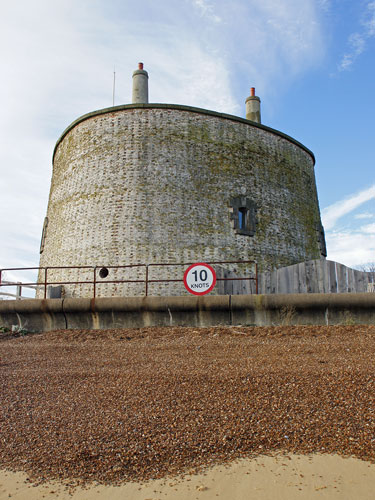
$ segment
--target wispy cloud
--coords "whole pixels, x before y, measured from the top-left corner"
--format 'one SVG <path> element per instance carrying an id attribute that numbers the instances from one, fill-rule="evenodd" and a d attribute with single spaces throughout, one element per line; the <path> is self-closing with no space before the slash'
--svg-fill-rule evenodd
<path id="1" fill-rule="evenodd" d="M 331 0 L 318 0 L 318 3 L 319 7 L 325 11 L 326 11 L 330 10 L 331 6 Z"/>
<path id="2" fill-rule="evenodd" d="M 361 30 L 350 35 L 348 39 L 348 51 L 343 56 L 338 66 L 338 70 L 341 71 L 349 70 L 357 59 L 366 49 L 368 39 L 375 36 L 375 2 L 373 1 L 367 3 L 361 22 Z"/>
<path id="3" fill-rule="evenodd" d="M 364 204 L 375 201 L 375 184 L 366 189 L 334 204 L 325 208 L 322 212 L 322 221 L 326 231 L 326 239 L 329 259 L 351 266 L 356 266 L 361 265 L 367 262 L 375 261 L 375 223 L 364 224 L 360 225 L 359 221 L 374 218 L 375 214 L 371 212 L 365 212 L 354 214 L 351 213 Z"/>
<path id="4" fill-rule="evenodd" d="M 150 76 L 150 101 L 186 104 L 239 115 L 244 115 L 244 101 L 251 85 L 255 85 L 264 99 L 271 94 L 276 80 L 281 84 L 286 84 L 315 65 L 322 55 L 323 46 L 316 0 L 231 0 L 192 0 L 156 2 L 152 0 L 109 0 L 105 2 L 89 0 L 19 0 L 3 3 L 0 21 L 0 44 L 8 49 L 2 52 L 2 77 L 0 81 L 0 92 L 3 97 L 0 124 L 0 218 L 2 241 L 0 248 L 0 266 L 37 263 L 41 228 L 46 210 L 51 172 L 51 157 L 54 143 L 68 124 L 84 113 L 112 105 L 112 88 L 113 66 L 116 66 L 116 104 L 129 103 L 131 94 L 131 75 L 138 61 L 143 61 Z"/>
<path id="5" fill-rule="evenodd" d="M 375 235 L 375 223 L 373 223 L 361 227 L 360 230 L 362 233 L 367 234 Z"/>
<path id="6" fill-rule="evenodd" d="M 372 186 L 344 200 L 335 203 L 325 208 L 322 212 L 322 216 L 323 224 L 326 230 L 329 230 L 333 228 L 340 217 L 348 214 L 360 206 L 364 203 L 370 200 L 375 198 L 375 185 Z"/>
<path id="7" fill-rule="evenodd" d="M 342 263 L 351 267 L 362 265 L 369 262 L 375 262 L 375 229 L 374 231 L 366 233 L 359 231 L 332 231 L 326 233 L 326 239 L 328 251 L 328 259 Z"/>
<path id="8" fill-rule="evenodd" d="M 221 23 L 222 21 L 221 17 L 220 17 L 216 14 L 215 13 L 214 8 L 212 4 L 206 0 L 193 0 L 193 5 L 200 11 L 201 15 L 208 18 L 216 23 Z"/>
<path id="9" fill-rule="evenodd" d="M 350 49 L 348 53 L 344 54 L 339 66 L 339 71 L 348 70 L 352 65 L 357 58 L 362 54 L 365 49 L 366 43 L 366 39 L 362 34 L 358 33 L 354 33 L 349 36 L 348 42 Z"/>
<path id="10" fill-rule="evenodd" d="M 370 219 L 375 217 L 375 215 L 374 213 L 366 212 L 364 213 L 362 213 L 354 215 L 354 218 L 357 219 Z"/>
<path id="11" fill-rule="evenodd" d="M 375 1 L 371 1 L 373 2 L 368 3 L 367 8 L 368 13 L 368 17 L 363 21 L 363 24 L 365 28 L 366 35 L 370 37 L 371 36 L 375 36 Z"/>

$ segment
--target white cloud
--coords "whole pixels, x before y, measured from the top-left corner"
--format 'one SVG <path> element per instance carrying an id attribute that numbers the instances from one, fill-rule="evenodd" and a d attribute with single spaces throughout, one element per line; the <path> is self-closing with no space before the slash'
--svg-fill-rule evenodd
<path id="1" fill-rule="evenodd" d="M 360 227 L 360 232 L 366 234 L 375 235 L 375 223 L 371 223 L 373 224 L 370 224 Z"/>
<path id="2" fill-rule="evenodd" d="M 116 104 L 129 102 L 131 94 L 131 75 L 139 60 L 143 61 L 150 76 L 150 101 L 186 104 L 241 115 L 245 112 L 244 101 L 251 85 L 256 85 L 263 98 L 270 95 L 275 81 L 284 84 L 315 65 L 322 55 L 323 46 L 315 0 L 262 0 L 215 0 L 185 0 L 181 2 L 145 0 L 138 2 L 131 0 L 32 0 L 3 3 L 0 21 L 0 45 L 7 48 L 2 53 L 2 77 L 0 81 L 0 92 L 3 97 L 0 121 L 0 227 L 2 238 L 0 249 L 0 267 L 38 264 L 41 228 L 46 210 L 51 172 L 51 157 L 54 144 L 66 126 L 79 116 L 90 111 L 112 105 L 113 66 L 116 65 Z"/>
<path id="3" fill-rule="evenodd" d="M 264 0 L 254 4 L 249 12 L 249 17 L 252 13 L 254 8 L 258 9 L 267 24 L 266 36 L 269 43 L 264 45 L 261 55 L 266 59 L 271 56 L 271 61 L 276 69 L 278 66 L 272 56 L 282 57 L 282 62 L 292 74 L 296 74 L 305 68 L 307 64 L 313 66 L 322 56 L 323 49 L 322 38 L 318 21 L 315 2 L 293 0 L 282 2 L 274 0 Z M 269 48 L 273 49 L 269 54 Z M 275 50 L 276 46 L 280 49 Z"/>
<path id="4" fill-rule="evenodd" d="M 349 70 L 358 57 L 365 51 L 368 39 L 375 36 L 375 2 L 373 1 L 367 3 L 361 23 L 362 28 L 360 32 L 356 32 L 351 34 L 348 39 L 348 44 L 349 48 L 348 52 L 344 54 L 338 66 L 338 70 L 341 71 Z"/>
<path id="5" fill-rule="evenodd" d="M 351 212 L 360 206 L 364 203 L 370 200 L 375 198 L 375 185 L 372 186 L 344 200 L 338 202 L 325 208 L 322 212 L 322 217 L 323 225 L 327 231 L 328 230 L 333 229 L 338 219 L 347 214 Z"/>
<path id="6" fill-rule="evenodd" d="M 363 22 L 367 36 L 375 36 L 375 2 L 373 1 L 367 5 L 368 16 Z"/>
<path id="7" fill-rule="evenodd" d="M 375 214 L 368 212 L 364 212 L 366 213 L 362 213 L 354 215 L 354 218 L 357 219 L 365 219 L 374 218 L 375 216 Z"/>
<path id="8" fill-rule="evenodd" d="M 350 231 L 338 232 L 340 231 L 334 231 L 326 233 L 326 239 L 328 251 L 327 259 L 342 263 L 350 267 L 358 266 L 368 262 L 375 262 L 375 232 L 364 234 L 360 232 Z"/>
<path id="9" fill-rule="evenodd" d="M 206 17 L 210 20 L 216 23 L 220 23 L 223 21 L 222 20 L 219 16 L 215 14 L 213 5 L 206 0 L 193 0 L 193 5 L 197 8 L 198 8 L 202 16 Z"/>
<path id="10" fill-rule="evenodd" d="M 366 42 L 364 36 L 358 33 L 354 33 L 350 35 L 348 42 L 350 49 L 350 51 L 344 55 L 339 66 L 339 71 L 343 71 L 349 69 L 358 57 L 365 49 Z"/>
<path id="11" fill-rule="evenodd" d="M 352 214 L 356 209 L 366 203 L 375 201 L 375 184 L 361 191 L 322 210 L 322 220 L 326 233 L 326 240 L 329 259 L 339 262 L 351 267 L 361 265 L 367 262 L 375 261 L 375 223 L 361 225 L 356 221 L 374 218 L 375 214 L 371 212 L 365 212 Z"/>

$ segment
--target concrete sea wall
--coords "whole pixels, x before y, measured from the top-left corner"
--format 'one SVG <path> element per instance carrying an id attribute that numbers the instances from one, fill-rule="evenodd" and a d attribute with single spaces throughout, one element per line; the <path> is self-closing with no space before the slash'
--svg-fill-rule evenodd
<path id="1" fill-rule="evenodd" d="M 0 326 L 11 327 L 15 325 L 30 331 L 48 331 L 56 329 L 104 329 L 155 326 L 203 326 L 226 325 L 256 325 L 260 326 L 284 324 L 314 324 L 318 325 L 341 324 L 375 324 L 375 293 L 347 293 L 345 294 L 296 294 L 262 295 L 163 297 L 133 297 L 88 299 L 82 298 L 11 301 L 0 301 Z"/>

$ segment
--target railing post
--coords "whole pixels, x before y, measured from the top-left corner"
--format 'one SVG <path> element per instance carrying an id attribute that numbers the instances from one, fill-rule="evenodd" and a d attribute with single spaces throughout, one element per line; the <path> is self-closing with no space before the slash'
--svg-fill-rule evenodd
<path id="1" fill-rule="evenodd" d="M 97 266 L 94 267 L 94 271 L 93 288 L 93 298 L 96 298 L 96 272 Z"/>
<path id="2" fill-rule="evenodd" d="M 145 282 L 146 280 L 145 287 L 145 295 L 148 296 L 148 264 L 146 264 L 146 271 Z"/>
<path id="3" fill-rule="evenodd" d="M 44 299 L 46 299 L 47 295 L 47 268 L 48 270 L 47 266 L 45 269 L 44 278 Z"/>
<path id="4" fill-rule="evenodd" d="M 22 296 L 22 287 L 20 283 L 18 283 L 16 289 L 17 290 L 16 293 L 16 300 L 20 300 Z"/>

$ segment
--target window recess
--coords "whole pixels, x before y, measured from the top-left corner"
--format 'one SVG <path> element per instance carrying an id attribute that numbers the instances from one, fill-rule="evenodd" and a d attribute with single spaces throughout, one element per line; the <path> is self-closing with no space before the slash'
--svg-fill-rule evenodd
<path id="1" fill-rule="evenodd" d="M 233 228 L 236 234 L 240 234 L 248 236 L 254 236 L 256 231 L 256 222 L 257 224 L 256 214 L 257 210 L 256 205 L 252 200 L 246 197 L 242 196 L 238 196 L 230 199 L 230 215 Z"/>

